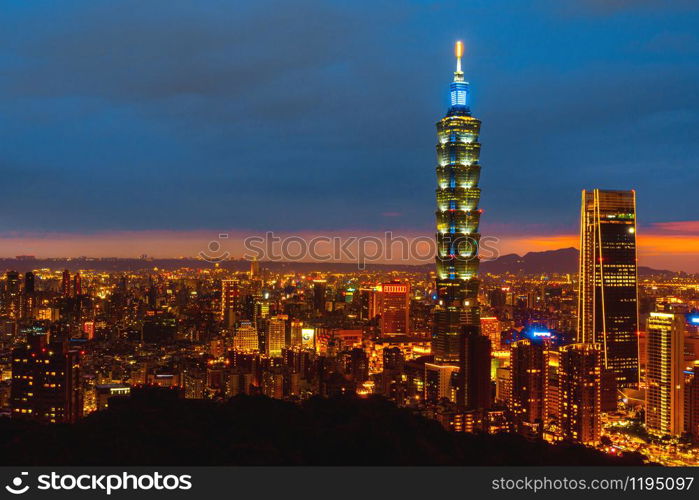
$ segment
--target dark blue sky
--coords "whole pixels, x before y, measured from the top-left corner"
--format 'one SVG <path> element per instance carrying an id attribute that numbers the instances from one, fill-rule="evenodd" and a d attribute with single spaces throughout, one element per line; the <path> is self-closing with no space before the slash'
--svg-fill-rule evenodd
<path id="1" fill-rule="evenodd" d="M 581 188 L 636 188 L 641 223 L 697 220 L 699 137 L 699 4 L 695 1 L 628 0 L 530 1 L 361 1 L 99 0 L 59 2 L 7 0 L 0 7 L 0 232 L 16 232 L 240 228 L 256 230 L 431 229 L 434 218 L 434 124 L 446 110 L 446 91 L 453 72 L 452 41 L 463 38 L 467 47 L 464 70 L 472 85 L 474 114 L 482 119 L 484 225 L 517 232 L 535 223 L 554 231 L 575 230 Z"/>

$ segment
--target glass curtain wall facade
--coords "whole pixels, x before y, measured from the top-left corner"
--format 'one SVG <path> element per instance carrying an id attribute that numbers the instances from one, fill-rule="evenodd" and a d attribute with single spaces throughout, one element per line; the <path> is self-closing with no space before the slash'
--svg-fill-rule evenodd
<path id="1" fill-rule="evenodd" d="M 637 387 L 639 380 L 638 349 L 638 311 L 637 288 L 636 233 L 636 203 L 634 191 L 608 191 L 596 189 L 582 192 L 580 249 L 578 320 L 578 342 L 599 344 L 603 352 L 602 361 L 604 368 L 614 371 L 618 388 Z"/>

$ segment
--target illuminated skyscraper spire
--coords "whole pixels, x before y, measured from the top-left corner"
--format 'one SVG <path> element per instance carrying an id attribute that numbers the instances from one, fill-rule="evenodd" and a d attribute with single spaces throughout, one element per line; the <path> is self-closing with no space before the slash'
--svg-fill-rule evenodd
<path id="1" fill-rule="evenodd" d="M 457 41 L 455 44 L 455 56 L 457 61 L 456 66 L 456 70 L 454 74 L 454 81 L 463 81 L 462 59 L 464 52 L 464 46 L 462 41 Z"/>
<path id="2" fill-rule="evenodd" d="M 481 210 L 477 209 L 481 193 L 478 187 L 480 172 L 479 158 L 480 148 L 478 141 L 481 121 L 472 116 L 469 107 L 469 84 L 464 79 L 461 62 L 464 51 L 463 42 L 457 42 L 455 46 L 456 68 L 453 80 L 450 84 L 450 105 L 445 116 L 437 124 L 438 137 L 437 152 L 437 236 L 437 288 L 438 302 L 435 312 L 433 339 L 433 352 L 438 363 L 459 363 L 462 326 L 479 327 L 479 309 L 477 301 L 479 283 L 478 276 L 478 248 L 480 237 L 478 230 Z"/>
<path id="3" fill-rule="evenodd" d="M 464 52 L 464 47 L 463 42 L 457 41 L 455 45 L 456 69 L 454 76 L 453 81 L 450 85 L 450 105 L 451 103 L 450 113 L 457 112 L 457 111 L 468 112 L 468 104 L 469 84 L 464 79 L 464 74 L 462 70 L 462 59 Z"/>

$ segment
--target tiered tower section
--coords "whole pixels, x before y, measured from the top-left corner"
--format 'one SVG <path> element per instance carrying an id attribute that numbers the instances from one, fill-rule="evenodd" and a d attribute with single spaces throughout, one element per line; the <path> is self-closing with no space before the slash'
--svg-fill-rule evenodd
<path id="1" fill-rule="evenodd" d="M 478 273 L 479 263 L 478 256 L 480 211 L 478 207 L 480 198 L 479 180 L 481 167 L 479 163 L 480 145 L 478 141 L 481 121 L 471 115 L 469 103 L 469 83 L 465 81 L 461 65 L 463 42 L 457 42 L 455 49 L 457 65 L 453 80 L 450 85 L 450 106 L 445 116 L 437 124 L 438 139 L 437 150 L 437 210 L 436 214 L 437 230 L 437 283 L 438 303 L 435 314 L 435 327 L 433 339 L 433 350 L 437 363 L 456 363 L 459 359 L 459 335 L 463 325 L 479 326 L 478 290 L 479 286 Z"/>

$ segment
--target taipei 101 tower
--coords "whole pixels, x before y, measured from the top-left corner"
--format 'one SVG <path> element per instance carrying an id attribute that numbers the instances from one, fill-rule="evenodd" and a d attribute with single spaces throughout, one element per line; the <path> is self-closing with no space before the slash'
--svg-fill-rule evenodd
<path id="1" fill-rule="evenodd" d="M 461 65 L 464 47 L 460 41 L 455 45 L 456 67 L 453 80 L 450 84 L 450 105 L 445 116 L 437 124 L 437 187 L 436 191 L 437 255 L 436 259 L 437 281 L 437 304 L 435 310 L 432 350 L 437 364 L 458 364 L 462 348 L 462 333 L 464 329 L 477 332 L 480 325 L 478 299 L 478 267 L 479 221 L 481 213 L 478 207 L 480 196 L 478 184 L 481 168 L 479 164 L 480 145 L 478 141 L 481 122 L 470 114 L 469 83 L 465 81 Z"/>

